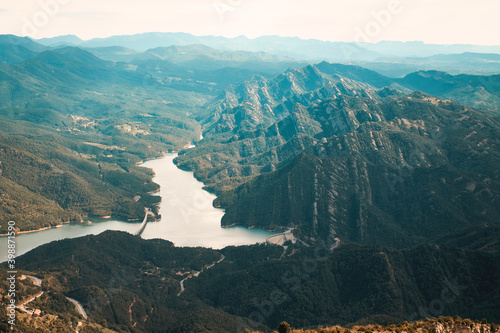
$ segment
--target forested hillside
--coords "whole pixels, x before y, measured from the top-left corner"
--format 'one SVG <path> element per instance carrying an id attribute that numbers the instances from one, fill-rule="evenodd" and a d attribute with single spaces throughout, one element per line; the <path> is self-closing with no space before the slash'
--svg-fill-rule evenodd
<path id="1" fill-rule="evenodd" d="M 200 248 L 177 248 L 162 240 L 146 240 L 121 232 L 106 232 L 99 235 L 60 241 L 44 245 L 18 258 L 18 266 L 43 279 L 42 289 L 50 296 L 33 305 L 45 307 L 45 313 L 66 313 L 64 317 L 73 321 L 79 317 L 57 308 L 63 306 L 56 295 L 64 295 L 77 300 L 83 305 L 91 320 L 84 320 L 84 327 L 95 324 L 118 331 L 135 332 L 186 332 L 196 331 L 240 332 L 246 329 L 267 331 L 278 326 L 281 321 L 286 321 L 296 328 L 322 325 L 357 324 L 399 325 L 407 321 L 446 315 L 499 323 L 496 301 L 499 297 L 500 251 L 498 240 L 498 227 L 471 228 L 446 238 L 405 250 L 397 250 L 385 247 L 342 243 L 334 250 L 323 246 L 308 247 L 300 243 L 290 244 L 285 248 L 273 245 L 262 245 L 231 247 L 218 251 Z M 186 275 L 204 269 L 203 273 L 184 282 L 185 291 L 179 296 L 180 282 Z M 39 289 L 32 287 L 23 294 L 36 294 Z M 224 259 L 209 269 L 207 267 L 222 258 Z"/>
<path id="2" fill-rule="evenodd" d="M 147 34 L 130 39 L 129 35 L 85 42 L 71 35 L 43 43 L 10 35 L 0 36 L 0 234 L 6 233 L 6 221 L 15 220 L 18 232 L 36 230 L 96 216 L 141 221 L 147 208 L 152 208 L 158 220 L 160 197 L 153 194 L 160 187 L 153 182 L 153 171 L 139 166 L 142 161 L 177 151 L 176 166 L 190 171 L 217 196 L 213 204 L 226 210 L 221 223 L 225 227 L 236 225 L 286 232 L 283 242 L 220 249 L 177 247 L 162 239 L 145 240 L 123 232 L 110 232 L 45 244 L 16 259 L 20 274 L 30 274 L 18 282 L 18 298 L 26 307 L 42 310 L 38 318 L 18 307 L 15 332 L 224 332 L 273 331 L 285 320 L 296 329 L 341 333 L 498 333 L 499 312 L 500 292 L 500 128 L 498 76 L 458 75 L 418 69 L 398 80 L 359 66 L 295 60 L 302 42 L 270 37 L 255 42 L 279 41 L 293 47 L 285 54 L 223 50 L 195 44 L 226 45 L 227 39 L 157 33 L 158 44 L 148 48 L 154 35 Z M 374 60 L 381 49 L 357 45 L 362 60 Z M 310 42 L 306 55 L 325 45 L 336 55 L 344 45 Z M 403 71 L 414 64 L 406 60 L 388 71 Z M 82 304 L 89 318 L 78 313 L 69 298 Z M 9 286 L 2 269 L 0 288 L 5 296 Z M 6 307 L 0 307 L 0 320 L 6 319 Z M 472 57 L 495 61 L 495 57 L 468 55 Z M 388 43 L 388 47 L 399 50 L 399 43 Z M 495 64 L 483 64 L 481 68 L 495 68 Z M 162 43 L 177 40 L 179 45 Z"/>
<path id="3" fill-rule="evenodd" d="M 21 231 L 51 226 L 70 221 L 79 221 L 86 216 L 112 216 L 123 219 L 142 219 L 145 207 L 152 207 L 161 199 L 147 194 L 159 188 L 151 182 L 152 172 L 135 166 L 139 161 L 159 156 L 168 151 L 178 150 L 199 138 L 201 130 L 195 118 L 200 116 L 201 107 L 229 84 L 257 73 L 274 73 L 284 69 L 295 60 L 250 53 L 235 54 L 207 48 L 191 47 L 183 50 L 192 54 L 191 62 L 172 64 L 179 61 L 176 49 L 151 51 L 130 59 L 131 63 L 108 61 L 77 47 L 52 48 L 38 44 L 27 38 L 5 35 L 0 40 L 3 52 L 0 56 L 0 120 L 2 129 L 0 135 L 1 189 L 2 201 L 0 215 L 4 221 L 15 220 Z M 211 60 L 194 74 L 190 69 L 201 56 Z M 104 55 L 114 50 L 106 49 L 96 53 Z M 6 225 L 1 223 L 0 233 L 5 232 Z M 160 58 L 151 54 L 164 54 Z"/>

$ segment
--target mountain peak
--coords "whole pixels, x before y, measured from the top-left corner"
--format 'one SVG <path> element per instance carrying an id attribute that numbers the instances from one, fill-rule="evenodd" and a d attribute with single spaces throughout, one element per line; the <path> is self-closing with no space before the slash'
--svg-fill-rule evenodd
<path id="1" fill-rule="evenodd" d="M 78 37 L 74 35 L 63 35 L 61 36 L 54 37 L 48 38 L 43 38 L 35 40 L 37 42 L 43 45 L 55 47 L 55 46 L 70 45 L 75 45 L 73 46 L 79 45 L 84 42 L 83 40 Z"/>
<path id="2" fill-rule="evenodd" d="M 35 42 L 31 39 L 27 37 L 19 37 L 14 35 L 8 34 L 4 35 L 0 35 L 0 45 L 3 44 L 7 44 L 18 45 L 22 46 L 31 51 L 38 52 L 39 52 L 43 51 L 47 49 L 46 47 L 40 44 Z"/>

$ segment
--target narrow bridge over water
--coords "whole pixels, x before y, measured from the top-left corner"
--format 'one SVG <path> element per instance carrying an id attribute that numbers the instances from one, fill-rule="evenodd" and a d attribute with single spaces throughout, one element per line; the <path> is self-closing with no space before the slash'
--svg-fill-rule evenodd
<path id="1" fill-rule="evenodd" d="M 134 235 L 139 236 L 142 234 L 145 229 L 148 222 L 148 216 L 151 215 L 154 217 L 156 215 L 148 208 L 146 208 L 145 212 L 145 216 L 142 223 L 141 224 L 137 232 L 134 233 Z"/>

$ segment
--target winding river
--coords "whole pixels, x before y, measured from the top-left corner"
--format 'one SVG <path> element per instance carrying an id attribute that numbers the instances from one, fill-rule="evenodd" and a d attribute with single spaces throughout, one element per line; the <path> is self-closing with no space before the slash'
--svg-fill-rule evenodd
<path id="1" fill-rule="evenodd" d="M 231 245 L 245 245 L 263 242 L 272 234 L 260 229 L 249 229 L 241 227 L 222 228 L 220 224 L 224 211 L 213 207 L 212 203 L 216 196 L 203 190 L 203 184 L 195 179 L 192 172 L 188 172 L 178 169 L 173 162 L 177 154 L 167 154 L 165 157 L 145 162 L 142 166 L 152 168 L 155 173 L 154 181 L 160 185 L 160 190 L 158 194 L 163 198 L 160 207 L 161 221 L 148 223 L 141 236 L 145 239 L 161 238 L 171 241 L 177 246 L 200 246 L 218 249 Z M 77 223 L 65 224 L 61 227 L 30 233 L 16 235 L 16 256 L 19 256 L 43 244 L 62 239 L 79 237 L 91 234 L 98 234 L 106 230 L 120 230 L 134 234 L 139 228 L 141 224 L 114 220 L 91 219 L 92 223 Z M 0 237 L 0 263 L 7 259 L 7 237 Z"/>

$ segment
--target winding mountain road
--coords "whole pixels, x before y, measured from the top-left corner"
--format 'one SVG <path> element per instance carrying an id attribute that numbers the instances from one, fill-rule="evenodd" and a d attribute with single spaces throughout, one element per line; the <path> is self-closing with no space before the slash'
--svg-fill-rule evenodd
<path id="1" fill-rule="evenodd" d="M 22 311 L 31 315 L 33 315 L 33 310 L 29 310 L 25 308 L 25 305 L 31 302 L 37 298 L 41 297 L 44 293 L 42 290 L 41 292 L 40 292 L 34 296 L 25 301 L 20 304 L 15 306 L 18 309 Z"/>
<path id="2" fill-rule="evenodd" d="M 77 301 L 71 298 L 67 297 L 66 297 L 70 302 L 74 304 L 79 314 L 81 315 L 86 319 L 88 318 L 86 313 L 82 305 Z"/>
<path id="3" fill-rule="evenodd" d="M 39 293 L 16 306 L 16 308 L 28 314 L 33 315 L 33 310 L 29 310 L 25 308 L 25 305 L 40 297 L 44 294 L 44 291 L 39 292 Z M 74 304 L 78 313 L 85 319 L 89 318 L 88 317 L 83 307 L 79 302 L 72 298 L 66 297 L 70 302 Z M 29 278 L 35 286 L 42 287 L 42 279 L 34 276 L 29 275 L 25 275 L 25 278 Z M 75 332 L 79 333 L 83 327 L 83 323 L 80 321 L 77 326 Z M 150 212 L 148 211 L 145 218 L 146 218 Z"/>
<path id="4" fill-rule="evenodd" d="M 221 254 L 221 259 L 218 260 L 209 265 L 204 267 L 201 271 L 194 271 L 194 273 L 190 274 L 185 278 L 180 281 L 180 285 L 181 289 L 177 296 L 180 296 L 185 290 L 184 284 L 185 280 L 189 279 L 193 277 L 197 277 L 204 271 L 213 267 L 217 264 L 221 262 L 225 259 L 225 256 Z"/>

